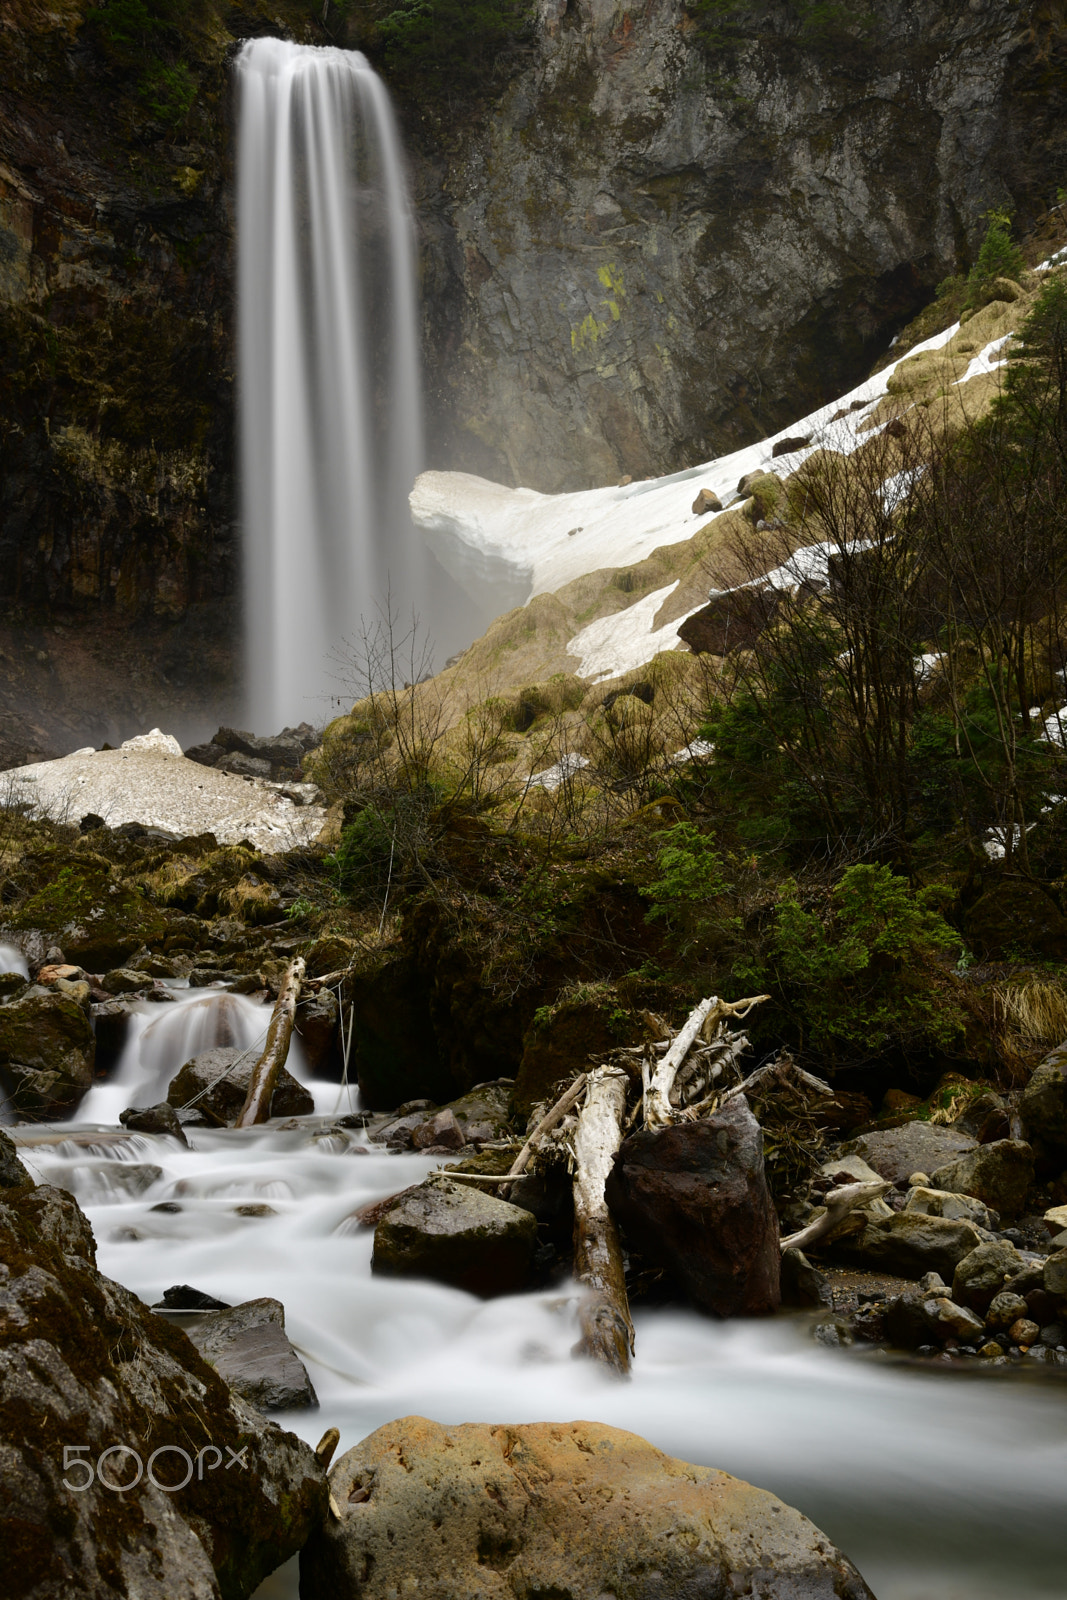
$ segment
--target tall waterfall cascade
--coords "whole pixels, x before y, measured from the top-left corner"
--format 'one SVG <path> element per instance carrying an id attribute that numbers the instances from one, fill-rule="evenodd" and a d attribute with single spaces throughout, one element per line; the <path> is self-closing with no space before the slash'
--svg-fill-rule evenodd
<path id="1" fill-rule="evenodd" d="M 237 60 L 238 124 L 237 170 L 239 454 L 245 579 L 247 714 L 253 727 L 270 730 L 327 715 L 346 646 L 387 609 L 410 615 L 424 588 L 406 497 L 423 462 L 414 226 L 398 133 L 386 89 L 362 54 L 261 38 L 245 43 Z"/>

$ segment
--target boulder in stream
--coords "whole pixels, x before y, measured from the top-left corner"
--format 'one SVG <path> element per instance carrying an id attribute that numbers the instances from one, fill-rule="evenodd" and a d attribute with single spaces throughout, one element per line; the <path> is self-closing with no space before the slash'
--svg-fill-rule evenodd
<path id="1" fill-rule="evenodd" d="M 984 1316 L 993 1299 L 1014 1281 L 1024 1264 L 1023 1259 L 1011 1243 L 1003 1240 L 983 1241 L 957 1263 L 952 1280 L 952 1298 L 956 1302 Z"/>
<path id="2" fill-rule="evenodd" d="M 658 1130 L 641 1130 L 623 1141 L 607 1180 L 606 1196 L 610 1209 L 648 1262 L 663 1266 L 696 1307 L 722 1317 L 761 1315 L 775 1311 L 780 1303 L 778 1221 L 764 1173 L 761 1130 L 743 1095 L 736 1095 L 711 1117 Z"/>
<path id="3" fill-rule="evenodd" d="M 181 1108 L 198 1096 L 195 1107 L 217 1126 L 231 1126 L 242 1107 L 250 1086 L 252 1070 L 260 1051 L 256 1048 L 242 1050 L 235 1047 L 223 1047 L 202 1052 L 184 1065 L 172 1080 L 168 1089 L 167 1100 L 172 1107 Z M 314 1111 L 314 1097 L 283 1067 L 278 1075 L 271 1103 L 271 1115 L 277 1117 L 305 1115 Z"/>
<path id="4" fill-rule="evenodd" d="M 867 1226 L 858 1239 L 848 1241 L 849 1250 L 867 1264 L 910 1278 L 917 1278 L 931 1271 L 950 1278 L 959 1263 L 982 1243 L 982 1234 L 973 1222 L 962 1220 L 905 1211 Z"/>
<path id="5" fill-rule="evenodd" d="M 235 1392 L 262 1411 L 318 1406 L 317 1397 L 307 1372 L 285 1333 L 285 1314 L 282 1302 L 265 1296 L 227 1309 L 210 1310 L 186 1331 L 195 1347 Z"/>
<path id="6" fill-rule="evenodd" d="M 932 1185 L 937 1189 L 974 1197 L 1006 1218 L 1015 1218 L 1023 1208 L 1034 1177 L 1034 1154 L 1030 1145 L 1020 1140 L 1003 1139 L 979 1147 L 956 1158 L 932 1173 Z"/>
<path id="7" fill-rule="evenodd" d="M 410 1593 L 424 1600 L 504 1600 L 516 1595 L 554 1597 L 558 1600 L 669 1600 L 719 1600 L 742 1594 L 785 1600 L 874 1600 L 870 1590 L 852 1563 L 807 1519 L 772 1495 L 719 1471 L 673 1459 L 632 1433 L 592 1422 L 444 1426 L 414 1415 L 384 1425 L 339 1459 L 329 1476 L 332 1499 L 339 1511 L 314 1534 L 301 1555 L 301 1594 L 348 1600 L 387 1600 Z"/>
<path id="8" fill-rule="evenodd" d="M 1018 1111 L 1027 1139 L 1061 1160 L 1067 1157 L 1067 1043 L 1057 1047 L 1039 1064 L 1019 1098 Z"/>
<path id="9" fill-rule="evenodd" d="M 93 1029 L 82 1007 L 72 997 L 54 992 L 31 992 L 0 1007 L 0 1084 L 22 1116 L 52 1118 L 68 1114 L 76 1108 L 92 1083 L 95 1052 Z"/>
<path id="10" fill-rule="evenodd" d="M 92 1229 L 72 1196 L 49 1185 L 35 1186 L 5 1135 L 0 1132 L 0 1259 L 4 1264 L 4 1313 L 0 1343 L 0 1433 L 4 1491 L 0 1501 L 0 1550 L 4 1552 L 2 1591 L 36 1600 L 116 1600 L 121 1594 L 151 1600 L 246 1600 L 267 1575 L 297 1551 L 326 1511 L 325 1476 L 311 1449 L 236 1396 L 182 1333 L 96 1269 Z"/>
<path id="11" fill-rule="evenodd" d="M 842 1146 L 841 1154 L 855 1153 L 861 1156 L 878 1175 L 894 1183 L 900 1183 L 916 1172 L 929 1173 L 964 1154 L 977 1148 L 977 1140 L 972 1136 L 941 1125 L 915 1120 L 895 1128 L 873 1130 Z"/>
<path id="12" fill-rule="evenodd" d="M 537 1241 L 537 1221 L 531 1213 L 477 1189 L 474 1185 L 447 1179 L 435 1179 L 405 1191 L 379 1221 L 375 1230 L 372 1268 L 376 1273 L 430 1278 L 484 1297 L 518 1292 L 528 1285 Z"/>

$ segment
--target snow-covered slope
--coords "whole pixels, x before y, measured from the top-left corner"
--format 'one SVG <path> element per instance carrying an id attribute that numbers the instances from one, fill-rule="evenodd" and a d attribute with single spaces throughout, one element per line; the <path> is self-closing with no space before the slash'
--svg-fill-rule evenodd
<path id="1" fill-rule="evenodd" d="M 511 489 L 468 474 L 428 472 L 419 476 L 409 499 L 414 519 L 445 568 L 467 589 L 477 580 L 477 599 L 494 580 L 511 587 L 499 610 L 524 600 L 559 589 L 584 573 L 641 561 L 657 548 L 690 538 L 694 530 L 692 503 L 699 488 L 710 488 L 727 507 L 736 497 L 736 485 L 743 475 L 771 467 L 782 476 L 794 471 L 818 448 L 850 453 L 879 430 L 860 431 L 875 405 L 886 395 L 895 364 L 773 437 L 677 474 L 625 485 L 560 495 L 544 495 L 528 489 Z M 960 329 L 958 323 L 908 352 L 908 357 L 944 347 Z M 774 445 L 784 438 L 810 436 L 809 445 L 774 458 Z M 984 372 L 1002 356 L 990 346 L 972 366 Z M 843 409 L 848 415 L 831 421 Z"/>

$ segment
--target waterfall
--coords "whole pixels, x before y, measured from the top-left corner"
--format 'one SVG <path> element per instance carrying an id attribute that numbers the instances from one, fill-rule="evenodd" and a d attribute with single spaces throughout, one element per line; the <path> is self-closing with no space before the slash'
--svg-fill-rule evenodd
<path id="1" fill-rule="evenodd" d="M 402 613 L 417 603 L 421 586 L 406 497 L 422 462 L 421 403 L 416 311 L 414 230 L 397 131 L 386 89 L 362 55 L 333 48 L 302 47 L 265 37 L 245 43 L 237 60 L 238 120 L 237 187 L 239 432 L 246 624 L 247 715 L 254 728 L 272 732 L 287 722 L 321 719 L 338 673 L 333 659 L 388 600 Z"/>

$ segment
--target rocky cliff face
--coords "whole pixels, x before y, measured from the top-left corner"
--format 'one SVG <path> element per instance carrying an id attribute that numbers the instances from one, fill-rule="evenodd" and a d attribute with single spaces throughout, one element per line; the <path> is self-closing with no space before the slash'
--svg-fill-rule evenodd
<path id="1" fill-rule="evenodd" d="M 1067 174 L 1067 63 L 1062 0 L 870 1 L 867 32 L 840 6 L 695 0 L 539 0 L 530 41 L 510 81 L 472 111 L 398 87 L 410 136 L 420 224 L 433 462 L 554 491 L 674 469 L 783 425 L 858 375 L 939 277 L 967 259 L 990 204 L 1015 205 L 1021 225 Z M 7 0 L 0 36 L 0 765 L 142 730 L 148 716 L 186 737 L 229 715 L 237 664 L 238 541 L 235 532 L 229 67 L 238 39 L 262 32 L 374 47 L 379 0 L 322 9 L 308 0 L 100 0 Z"/>
<path id="2" fill-rule="evenodd" d="M 440 363 L 453 418 L 452 463 L 550 492 L 670 471 L 777 429 L 857 379 L 942 277 L 969 261 L 989 206 L 1013 208 L 1023 226 L 1067 170 L 1067 58 L 1060 6 L 992 0 L 871 0 L 867 27 L 854 24 L 859 8 L 775 4 L 682 6 L 678 0 L 540 0 L 535 55 L 497 104 L 422 176 L 422 214 L 429 231 L 430 316 L 452 344 Z"/>
<path id="3" fill-rule="evenodd" d="M 203 702 L 224 700 L 234 678 L 237 559 L 234 519 L 228 62 L 238 36 L 274 27 L 264 7 L 223 13 L 211 0 L 133 6 L 110 0 L 95 10 L 88 0 L 11 0 L 0 23 L 0 688 L 0 766 L 20 755 L 70 749 L 72 739 L 125 737 L 150 713 L 190 729 Z M 279 8 L 297 28 L 308 26 L 305 7 Z"/>

